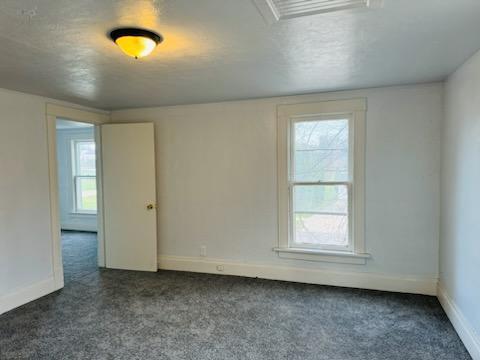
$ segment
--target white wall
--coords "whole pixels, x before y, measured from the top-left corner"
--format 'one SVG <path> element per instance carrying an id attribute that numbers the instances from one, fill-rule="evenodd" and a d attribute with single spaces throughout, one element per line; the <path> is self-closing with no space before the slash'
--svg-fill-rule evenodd
<path id="1" fill-rule="evenodd" d="M 50 224 L 49 187 L 47 155 L 47 145 L 45 111 L 45 100 L 37 97 L 0 90 L 0 218 L 0 298 L 15 290 L 38 282 L 52 276 L 52 251 L 50 245 L 51 234 Z"/>
<path id="2" fill-rule="evenodd" d="M 1 313 L 54 290 L 52 255 L 52 238 L 50 210 L 49 181 L 46 123 L 46 102 L 53 102 L 64 105 L 72 105 L 46 98 L 0 89 L 0 256 L 0 313 Z"/>
<path id="3" fill-rule="evenodd" d="M 75 139 L 94 140 L 94 126 L 87 127 L 64 129 L 57 129 L 57 147 L 59 196 L 60 200 L 60 216 L 61 228 L 66 230 L 97 231 L 97 216 L 94 214 L 79 214 L 73 213 L 74 205 L 74 193 L 72 165 L 72 154 L 71 141 Z"/>
<path id="4" fill-rule="evenodd" d="M 478 53 L 449 77 L 446 85 L 445 102 L 445 118 L 443 127 L 441 192 L 442 198 L 441 214 L 440 267 L 440 293 L 442 302 L 459 333 L 475 359 L 480 359 L 480 159 L 480 53 Z"/>
<path id="5" fill-rule="evenodd" d="M 115 112 L 112 119 L 119 121 L 152 121 L 156 124 L 159 255 L 168 264 L 210 272 L 210 260 L 227 264 L 225 273 L 236 273 L 254 276 L 276 277 L 297 280 L 299 275 L 304 281 L 430 293 L 437 276 L 438 253 L 439 141 L 443 88 L 442 84 L 424 85 L 373 89 L 313 95 L 210 104 L 132 110 Z M 366 236 L 367 250 L 374 257 L 365 265 L 347 265 L 280 259 L 271 249 L 277 245 L 276 137 L 276 104 L 293 103 L 352 97 L 368 97 L 366 173 Z M 45 113 L 45 104 L 56 100 L 4 90 L 0 90 L 0 289 L 0 312 L 53 290 L 47 143 Z M 207 258 L 198 258 L 200 245 L 207 245 Z M 230 264 L 237 264 L 237 270 L 229 272 Z"/>
<path id="6" fill-rule="evenodd" d="M 442 104 L 443 84 L 428 84 L 415 86 L 394 87 L 301 96 L 219 103 L 116 111 L 112 113 L 112 121 L 151 121 L 155 123 L 157 167 L 159 255 L 166 267 L 205 271 L 212 269 L 203 262 L 210 260 L 240 265 L 239 269 L 230 273 L 246 274 L 250 268 L 241 265 L 263 266 L 262 271 L 283 271 L 286 275 L 299 269 L 329 271 L 329 279 L 339 271 L 348 271 L 348 275 L 367 273 L 374 277 L 362 277 L 361 283 L 346 281 L 346 285 L 430 293 L 434 293 L 438 269 L 440 138 L 440 125 L 443 114 Z M 276 135 L 276 105 L 353 97 L 364 97 L 368 98 L 366 173 L 366 250 L 373 255 L 366 265 L 349 265 L 280 259 L 271 249 L 277 245 Z M 327 282 L 324 272 L 310 272 L 314 282 Z M 207 246 L 207 259 L 199 259 L 199 249 L 201 245 Z M 384 285 L 372 284 L 381 278 Z M 404 280 L 412 280 L 403 289 Z"/>

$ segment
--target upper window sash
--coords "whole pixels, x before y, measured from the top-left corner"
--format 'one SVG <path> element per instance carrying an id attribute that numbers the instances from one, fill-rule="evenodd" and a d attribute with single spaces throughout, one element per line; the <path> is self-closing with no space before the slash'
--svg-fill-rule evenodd
<path id="1" fill-rule="evenodd" d="M 289 155 L 288 162 L 288 175 L 290 184 L 298 184 L 303 183 L 320 184 L 322 183 L 328 185 L 347 183 L 352 183 L 354 176 L 354 141 L 353 114 L 350 112 L 341 113 L 327 114 L 323 113 L 318 115 L 294 116 L 289 119 L 288 134 L 288 143 L 287 143 Z M 295 150 L 295 124 L 299 122 L 306 122 L 310 121 L 314 122 L 323 121 L 330 121 L 333 120 L 348 120 L 348 176 L 347 180 L 339 181 L 325 181 L 320 179 L 315 181 L 299 181 L 295 179 Z"/>
<path id="2" fill-rule="evenodd" d="M 73 171 L 73 175 L 76 176 L 95 176 L 95 174 L 91 173 L 83 173 L 82 171 L 80 153 L 80 147 L 84 144 L 93 144 L 95 147 L 95 142 L 92 140 L 85 140 L 81 139 L 79 140 L 75 139 L 77 140 L 72 140 L 72 153 Z M 95 168 L 94 171 L 95 173 Z"/>

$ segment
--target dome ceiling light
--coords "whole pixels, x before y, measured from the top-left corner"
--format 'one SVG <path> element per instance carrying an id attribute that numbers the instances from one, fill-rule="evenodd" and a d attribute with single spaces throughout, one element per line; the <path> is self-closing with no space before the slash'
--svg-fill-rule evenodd
<path id="1" fill-rule="evenodd" d="M 154 50 L 157 45 L 163 41 L 163 37 L 161 35 L 148 30 L 136 28 L 119 28 L 111 31 L 110 36 L 113 41 L 117 44 L 124 53 L 136 59 L 147 56 Z"/>

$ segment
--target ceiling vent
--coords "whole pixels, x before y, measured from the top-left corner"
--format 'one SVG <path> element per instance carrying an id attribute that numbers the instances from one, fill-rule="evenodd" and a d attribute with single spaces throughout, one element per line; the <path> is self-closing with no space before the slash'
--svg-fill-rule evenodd
<path id="1" fill-rule="evenodd" d="M 356 8 L 379 8 L 383 6 L 383 0 L 253 0 L 259 10 L 268 23 L 273 23 L 278 21 L 292 18 L 342 10 Z"/>

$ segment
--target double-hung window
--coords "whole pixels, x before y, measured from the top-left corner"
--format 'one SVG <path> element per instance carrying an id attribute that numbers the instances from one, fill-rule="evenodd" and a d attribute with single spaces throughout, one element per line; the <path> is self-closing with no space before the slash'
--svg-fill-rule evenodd
<path id="1" fill-rule="evenodd" d="M 354 99 L 302 104 L 284 105 L 278 106 L 278 137 L 279 245 L 275 250 L 283 257 L 308 260 L 320 260 L 353 263 L 365 263 L 366 258 L 364 242 L 364 190 L 365 114 L 366 108 L 365 99 Z"/>
<path id="2" fill-rule="evenodd" d="M 97 210 L 96 172 L 95 143 L 96 142 L 88 140 L 72 140 L 72 160 L 74 199 L 74 213 L 96 214 Z"/>

